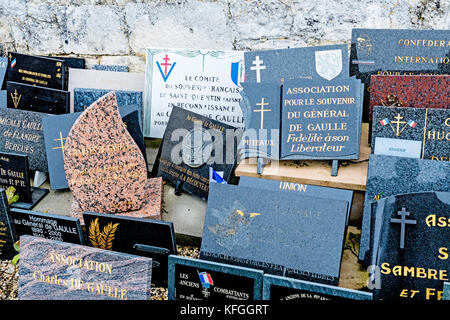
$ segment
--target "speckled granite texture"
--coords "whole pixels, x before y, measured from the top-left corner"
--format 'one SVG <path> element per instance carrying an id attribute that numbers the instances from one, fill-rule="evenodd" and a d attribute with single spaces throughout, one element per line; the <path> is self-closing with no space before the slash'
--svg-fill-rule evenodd
<path id="1" fill-rule="evenodd" d="M 140 209 L 144 200 L 148 198 L 147 183 L 147 167 L 142 153 L 128 132 L 119 114 L 115 93 L 111 93 L 102 97 L 83 112 L 75 122 L 67 137 L 64 152 L 64 167 L 68 184 L 76 201 L 84 211 L 116 213 Z"/>
<path id="2" fill-rule="evenodd" d="M 148 300 L 150 296 L 152 265 L 152 259 L 78 245 L 27 236 L 22 236 L 20 240 L 21 246 L 21 258 L 19 268 L 19 291 L 18 295 L 20 300 Z"/>

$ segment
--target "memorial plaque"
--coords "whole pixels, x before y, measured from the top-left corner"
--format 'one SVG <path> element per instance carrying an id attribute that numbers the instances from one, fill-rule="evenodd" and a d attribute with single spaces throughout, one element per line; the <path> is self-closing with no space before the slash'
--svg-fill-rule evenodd
<path id="1" fill-rule="evenodd" d="M 450 162 L 387 156 L 371 154 L 369 159 L 369 163 L 366 187 L 359 254 L 359 261 L 365 264 L 369 263 L 371 219 L 371 201 L 396 194 L 417 192 L 436 191 L 448 191 L 450 187 Z"/>
<path id="2" fill-rule="evenodd" d="M 146 48 L 146 104 L 144 108 L 144 137 L 162 138 L 173 107 L 178 107 L 190 111 L 219 122 L 235 127 L 244 128 L 244 119 L 239 104 L 241 99 L 240 92 L 240 83 L 244 78 L 244 53 L 240 51 L 233 51 L 186 49 L 172 49 Z"/>
<path id="3" fill-rule="evenodd" d="M 171 255 L 169 258 L 169 277 L 168 300 L 192 300 L 225 301 L 235 300 L 246 301 L 261 300 L 263 272 L 259 270 L 196 259 L 192 259 L 178 256 Z"/>
<path id="4" fill-rule="evenodd" d="M 10 220 L 15 232 L 15 240 L 17 241 L 23 235 L 27 235 L 76 244 L 84 244 L 84 241 L 82 231 L 79 220 L 71 217 L 46 213 L 43 213 L 20 209 L 15 208 L 11 208 L 10 213 Z"/>
<path id="5" fill-rule="evenodd" d="M 48 172 L 47 159 L 45 153 L 45 148 L 42 124 L 42 119 L 50 115 L 37 112 L 6 108 L 0 108 L 0 152 L 23 154 L 28 156 L 29 162 L 29 169 L 44 172 Z"/>
<path id="6" fill-rule="evenodd" d="M 241 106 L 246 122 L 246 128 L 239 147 L 240 158 L 245 158 L 255 154 L 261 157 L 272 159 L 278 159 L 280 150 L 279 141 L 281 117 L 281 107 L 280 103 L 281 95 L 280 85 L 272 83 L 264 83 L 260 84 L 252 83 L 242 83 L 243 90 L 242 93 L 243 100 Z"/>
<path id="7" fill-rule="evenodd" d="M 448 278 L 450 270 L 448 261 L 449 257 L 447 223 L 450 219 L 450 193 L 446 192 L 426 192 L 389 196 L 383 210 L 377 210 L 375 220 L 379 222 L 379 233 L 375 233 L 374 248 L 371 265 L 376 266 L 376 271 L 379 275 L 379 281 L 374 290 L 375 299 L 391 300 L 402 299 L 427 300 L 441 300 L 443 284 Z"/>
<path id="8" fill-rule="evenodd" d="M 74 112 L 83 112 L 86 108 L 99 99 L 110 92 L 110 90 L 81 88 L 74 88 Z M 118 106 L 121 107 L 127 105 L 135 105 L 139 107 L 140 115 L 142 115 L 142 110 L 143 103 L 142 96 L 142 92 L 136 91 L 127 91 L 115 90 Z M 139 122 L 142 123 L 142 121 Z"/>
<path id="9" fill-rule="evenodd" d="M 316 80 L 323 79 L 329 81 L 335 79 L 343 79 L 348 78 L 349 74 L 347 45 L 334 45 L 310 47 L 255 51 L 249 51 L 244 53 L 245 59 L 245 83 L 260 83 L 271 82 L 281 85 L 285 80 L 297 78 L 302 78 Z"/>
<path id="10" fill-rule="evenodd" d="M 54 114 L 62 114 L 69 113 L 69 93 L 66 91 L 53 89 L 8 81 L 6 85 L 7 91 L 7 107 L 11 108 L 45 113 Z"/>
<path id="11" fill-rule="evenodd" d="M 8 187 L 12 186 L 16 189 L 16 193 L 19 197 L 19 201 L 24 202 L 31 202 L 31 192 L 30 179 L 28 175 L 28 160 L 26 155 L 23 155 L 11 153 L 6 153 L 0 152 L 0 189 L 8 189 Z"/>
<path id="12" fill-rule="evenodd" d="M 444 282 L 444 286 L 443 291 L 444 289 L 443 298 L 445 300 L 450 300 L 450 282 L 446 282 L 445 284 Z"/>
<path id="13" fill-rule="evenodd" d="M 65 66 L 65 61 L 58 59 L 21 54 L 13 52 L 8 53 L 8 61 L 7 80 L 9 81 L 21 83 L 60 90 L 64 90 L 64 86 L 66 73 Z"/>
<path id="14" fill-rule="evenodd" d="M 150 300 L 152 262 L 150 258 L 136 256 L 78 245 L 23 235 L 20 239 L 20 258 L 18 300 Z"/>
<path id="15" fill-rule="evenodd" d="M 269 274 L 282 275 L 299 279 L 334 285 L 338 283 L 343 244 L 346 230 L 347 212 L 348 203 L 344 201 L 318 198 L 286 192 L 263 190 L 215 183 L 210 185 L 210 192 L 205 219 L 200 255 L 201 259 L 260 269 Z"/>
<path id="16" fill-rule="evenodd" d="M 168 255 L 177 253 L 173 226 L 173 222 L 158 221 L 149 219 L 137 218 L 133 218 L 108 214 L 103 214 L 84 212 L 83 217 L 87 233 L 87 245 L 102 249 L 115 251 L 152 258 L 153 266 L 153 271 L 152 280 L 155 285 L 162 286 L 167 286 L 168 264 Z"/>
<path id="17" fill-rule="evenodd" d="M 362 106 L 360 96 L 361 90 L 361 84 L 355 80 L 338 80 L 330 82 L 300 79 L 298 80 L 288 80 L 283 84 L 281 139 L 281 159 L 359 159 L 359 153 L 361 129 Z"/>
<path id="18" fill-rule="evenodd" d="M 48 166 L 50 185 L 51 189 L 65 189 L 69 187 L 65 176 L 63 154 L 66 139 L 69 132 L 76 120 L 81 114 L 81 112 L 48 117 L 43 119 L 43 128 L 45 140 L 45 148 L 48 162 Z M 119 107 L 119 110 L 122 120 L 126 125 L 128 131 L 138 146 L 145 158 L 146 157 L 145 148 L 145 143 L 139 123 L 140 114 L 137 106 L 130 105 L 130 106 Z"/>
<path id="19" fill-rule="evenodd" d="M 236 159 L 236 151 L 241 135 L 240 130 L 189 111 L 177 107 L 173 107 L 161 147 L 161 154 L 159 159 L 158 176 L 175 185 L 177 189 L 207 199 L 210 181 L 217 182 L 229 182 Z M 211 171 L 214 179 L 210 179 Z"/>
<path id="20" fill-rule="evenodd" d="M 13 256 L 17 254 L 13 248 L 14 240 L 14 235 L 9 215 L 9 209 L 7 197 L 4 189 L 0 189 L 0 260 L 9 260 L 13 258 Z"/>
<path id="21" fill-rule="evenodd" d="M 336 301 L 359 300 L 372 300 L 373 296 L 372 293 L 354 290 L 333 286 L 321 284 L 289 278 L 270 275 L 264 275 L 263 296 L 264 300 L 297 302 L 320 301 L 331 300 Z"/>
<path id="22" fill-rule="evenodd" d="M 143 92 L 142 96 L 145 96 L 144 87 L 145 89 L 145 75 L 143 74 L 126 72 L 119 72 L 82 69 L 74 69 L 70 68 L 70 73 L 68 90 L 70 94 L 70 108 L 71 112 L 74 112 L 74 92 L 75 88 L 96 89 L 108 90 L 108 92 L 116 90 L 123 91 L 134 91 Z"/>
<path id="23" fill-rule="evenodd" d="M 449 131 L 450 127 L 450 109 L 410 108 L 388 107 L 378 106 L 374 108 L 372 132 L 372 148 L 375 154 L 380 154 L 394 156 L 417 158 L 445 161 L 449 161 L 450 149 L 450 135 Z"/>
<path id="24" fill-rule="evenodd" d="M 318 186 L 295 183 L 294 182 L 282 181 L 241 176 L 239 180 L 239 186 L 265 190 L 270 190 L 303 194 L 308 196 L 326 199 L 331 199 L 347 201 L 348 205 L 347 214 L 347 224 L 350 215 L 353 196 L 353 191 L 349 190 L 333 188 Z"/>
<path id="25" fill-rule="evenodd" d="M 63 60 L 65 63 L 65 68 L 66 74 L 64 86 L 64 90 L 67 90 L 70 76 L 69 71 L 70 68 L 83 69 L 85 69 L 85 59 L 83 58 L 69 57 L 64 57 L 54 56 L 48 58 L 52 58 L 60 60 Z"/>
<path id="26" fill-rule="evenodd" d="M 68 135 L 63 150 L 64 168 L 68 184 L 74 198 L 71 214 L 79 216 L 85 211 L 104 213 L 132 213 L 136 217 L 144 217 L 160 219 L 161 210 L 161 178 L 156 186 L 147 176 L 147 166 L 141 151 L 127 130 L 120 116 L 114 92 L 106 95 L 90 106 L 77 118 Z"/>
<path id="27" fill-rule="evenodd" d="M 365 84 L 363 122 L 369 122 L 369 98 L 371 90 L 370 75 L 419 75 L 450 74 L 450 58 L 448 50 L 450 39 L 450 32 L 447 30 L 403 30 L 399 29 L 395 30 L 391 29 L 352 29 L 350 64 L 350 75 L 355 76 Z M 448 90 L 443 87 L 438 90 Z"/>
<path id="28" fill-rule="evenodd" d="M 95 64 L 97 65 L 93 65 L 92 68 L 94 70 L 110 71 L 119 72 L 128 72 L 129 70 L 128 66 L 124 65 L 103 65 Z"/>
<path id="29" fill-rule="evenodd" d="M 416 108 L 447 109 L 450 104 L 450 75 L 428 75 L 424 76 L 412 75 L 405 75 L 401 76 L 391 75 L 371 75 L 370 105 L 369 122 L 372 121 L 373 108 L 377 106 Z"/>

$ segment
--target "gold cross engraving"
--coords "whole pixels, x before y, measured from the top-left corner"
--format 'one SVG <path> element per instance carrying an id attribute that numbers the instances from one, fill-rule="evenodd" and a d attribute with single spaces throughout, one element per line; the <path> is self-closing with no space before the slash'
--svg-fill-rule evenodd
<path id="1" fill-rule="evenodd" d="M 13 101 L 14 107 L 17 109 L 18 106 L 21 98 L 21 94 L 19 94 L 18 95 L 17 90 L 16 88 L 14 94 L 11 93 L 11 97 Z"/>
<path id="2" fill-rule="evenodd" d="M 261 102 L 260 103 L 256 103 L 256 106 L 260 106 L 262 108 L 260 109 L 256 109 L 252 111 L 255 112 L 261 112 L 261 129 L 263 129 L 264 119 L 264 112 L 268 112 L 273 110 L 269 109 L 264 109 L 264 106 L 266 106 L 270 104 L 266 102 L 265 103 L 264 98 L 261 98 Z"/>
<path id="3" fill-rule="evenodd" d="M 64 140 L 68 138 L 64 138 L 63 139 L 62 134 L 63 133 L 59 132 L 60 138 L 58 139 L 54 139 L 54 141 L 60 141 L 60 146 L 51 148 L 54 149 L 61 149 L 62 153 L 63 152 L 64 146 Z"/>
<path id="4" fill-rule="evenodd" d="M 396 130 L 394 130 L 394 133 L 397 135 L 395 136 L 400 136 L 405 127 L 400 131 L 400 125 L 402 124 L 406 124 L 406 122 L 404 121 L 400 121 L 404 118 L 399 114 L 395 117 L 393 118 L 397 121 L 392 121 L 393 124 L 396 124 Z"/>

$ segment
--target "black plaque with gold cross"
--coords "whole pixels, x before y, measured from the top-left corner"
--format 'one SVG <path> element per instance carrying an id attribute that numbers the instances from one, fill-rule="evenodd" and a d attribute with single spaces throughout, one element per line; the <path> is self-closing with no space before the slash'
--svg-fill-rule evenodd
<path id="1" fill-rule="evenodd" d="M 10 81 L 60 90 L 64 90 L 66 72 L 65 67 L 65 61 L 57 59 L 34 56 L 10 52 L 8 55 L 7 81 Z"/>
<path id="2" fill-rule="evenodd" d="M 411 193 L 385 197 L 383 209 L 376 212 L 373 229 L 373 249 L 371 261 L 372 271 L 371 283 L 376 299 L 399 300 L 442 300 L 444 282 L 449 280 L 450 274 L 450 192 L 424 192 L 422 193 Z"/>

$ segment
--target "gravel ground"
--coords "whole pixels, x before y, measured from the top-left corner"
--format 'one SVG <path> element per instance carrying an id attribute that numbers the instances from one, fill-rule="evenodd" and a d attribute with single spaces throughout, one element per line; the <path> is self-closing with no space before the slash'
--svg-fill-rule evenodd
<path id="1" fill-rule="evenodd" d="M 0 260 L 0 300 L 16 300 L 18 292 L 18 267 L 11 264 L 9 260 Z M 177 246 L 178 254 L 179 255 L 191 258 L 199 258 L 200 253 L 198 247 L 188 246 Z M 167 300 L 168 293 L 168 289 L 164 287 L 155 287 L 154 288 L 152 284 L 151 293 L 151 300 Z"/>

